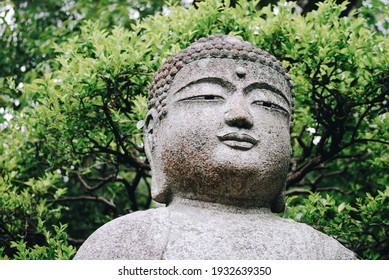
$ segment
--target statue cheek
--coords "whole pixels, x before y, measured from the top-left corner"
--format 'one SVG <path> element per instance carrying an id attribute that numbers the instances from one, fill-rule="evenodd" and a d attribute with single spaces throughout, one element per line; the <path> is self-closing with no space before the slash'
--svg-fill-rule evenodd
<path id="1" fill-rule="evenodd" d="M 168 145 L 165 145 L 166 149 L 169 153 L 174 155 L 179 158 L 199 158 L 204 154 L 208 154 L 214 145 L 214 139 L 212 139 L 216 137 L 211 137 L 206 134 L 204 130 L 193 130 L 189 131 L 185 131 L 185 133 L 177 133 L 175 137 L 173 137 Z"/>
<path id="2" fill-rule="evenodd" d="M 182 175 L 182 171 L 187 172 L 193 168 L 204 165 L 212 156 L 215 150 L 217 137 L 209 135 L 209 130 L 203 127 L 194 127 L 184 127 L 176 128 L 172 133 L 169 141 L 164 140 L 164 147 L 160 146 L 161 155 L 161 159 L 164 163 L 164 169 L 169 172 L 179 171 L 178 177 Z"/>

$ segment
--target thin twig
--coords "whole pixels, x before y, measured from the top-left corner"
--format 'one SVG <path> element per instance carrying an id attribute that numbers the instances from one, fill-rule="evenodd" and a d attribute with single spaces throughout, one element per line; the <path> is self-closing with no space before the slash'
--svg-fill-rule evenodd
<path id="1" fill-rule="evenodd" d="M 105 197 L 99 196 L 90 196 L 82 195 L 84 196 L 72 197 L 64 197 L 54 200 L 49 200 L 49 202 L 55 203 L 73 201 L 94 201 L 102 203 L 107 206 L 114 212 L 117 214 L 118 212 L 116 205 L 112 202 L 107 200 Z"/>
<path id="2" fill-rule="evenodd" d="M 79 172 L 75 172 L 80 181 L 85 188 L 86 189 L 89 191 L 93 191 L 98 189 L 102 187 L 107 183 L 111 181 L 116 177 L 116 173 L 110 175 L 104 178 L 102 178 L 101 182 L 95 186 L 90 186 L 82 177 Z"/>

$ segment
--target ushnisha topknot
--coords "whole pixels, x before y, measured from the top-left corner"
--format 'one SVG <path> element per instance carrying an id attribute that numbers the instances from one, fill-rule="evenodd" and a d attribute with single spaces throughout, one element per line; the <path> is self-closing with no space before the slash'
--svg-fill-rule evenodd
<path id="1" fill-rule="evenodd" d="M 186 65 L 194 61 L 206 58 L 225 58 L 250 61 L 262 64 L 270 67 L 278 72 L 285 77 L 290 89 L 291 103 L 291 108 L 292 114 L 291 119 L 293 123 L 294 99 L 294 94 L 291 82 L 291 78 L 282 65 L 275 57 L 251 44 L 236 37 L 225 35 L 212 35 L 206 38 L 201 38 L 192 44 L 187 48 L 167 59 L 161 66 L 154 77 L 150 88 L 148 100 L 148 110 L 155 108 L 161 121 L 166 114 L 166 98 L 172 82 L 176 74 Z"/>

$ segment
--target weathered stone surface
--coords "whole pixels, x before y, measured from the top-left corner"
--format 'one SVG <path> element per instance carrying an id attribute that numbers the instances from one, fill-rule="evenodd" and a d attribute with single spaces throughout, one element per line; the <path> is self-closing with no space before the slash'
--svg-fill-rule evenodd
<path id="1" fill-rule="evenodd" d="M 283 193 L 291 154 L 290 129 L 293 120 L 294 98 L 289 76 L 274 57 L 236 38 L 228 36 L 213 36 L 208 39 L 201 39 L 185 50 L 167 60 L 156 75 L 150 93 L 144 140 L 146 153 L 151 165 L 153 196 L 156 201 L 166 203 L 167 207 L 138 212 L 117 219 L 103 226 L 90 236 L 77 253 L 75 259 L 354 259 L 354 254 L 335 240 L 306 225 L 277 217 L 270 211 L 279 212 L 283 209 Z"/>
<path id="2" fill-rule="evenodd" d="M 268 209 L 253 209 L 187 200 L 174 202 L 168 207 L 149 210 L 127 215 L 104 225 L 89 238 L 77 254 L 76 259 L 265 259 L 276 260 L 339 259 L 354 259 L 355 255 L 334 239 L 319 232 L 304 224 L 298 223 L 288 219 L 282 219 L 276 216 Z"/>

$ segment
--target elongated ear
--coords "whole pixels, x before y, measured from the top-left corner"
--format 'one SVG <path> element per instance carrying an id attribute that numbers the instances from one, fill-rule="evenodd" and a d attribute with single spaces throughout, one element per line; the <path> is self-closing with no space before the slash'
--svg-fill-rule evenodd
<path id="1" fill-rule="evenodd" d="M 157 146 L 158 144 L 156 132 L 160 121 L 159 120 L 157 112 L 155 109 L 150 109 L 147 115 L 144 128 L 144 146 L 145 152 L 151 167 L 152 183 L 151 190 L 152 198 L 156 201 L 160 203 L 168 204 L 171 199 L 170 189 L 166 183 L 166 179 L 163 170 L 163 163 L 161 160 L 161 156 L 158 152 Z"/>
<path id="2" fill-rule="evenodd" d="M 144 140 L 143 138 L 145 152 L 149 162 L 150 162 L 151 165 L 153 159 L 152 154 L 155 147 L 155 137 L 154 130 L 155 132 L 155 127 L 158 121 L 158 115 L 155 109 L 152 109 L 148 111 L 145 122 L 144 131 Z"/>

